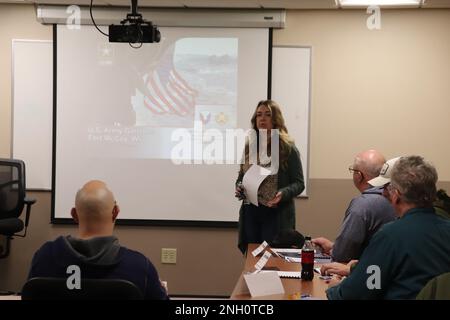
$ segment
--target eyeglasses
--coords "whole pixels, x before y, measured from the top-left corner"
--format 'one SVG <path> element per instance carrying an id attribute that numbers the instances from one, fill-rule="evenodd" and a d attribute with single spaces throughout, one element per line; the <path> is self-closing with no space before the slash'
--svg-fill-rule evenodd
<path id="1" fill-rule="evenodd" d="M 359 170 L 353 168 L 353 166 L 349 166 L 348 171 L 349 169 L 349 172 L 353 174 L 354 173 L 356 173 L 354 172 L 361 174 L 359 175 L 364 176 L 363 172 Z"/>

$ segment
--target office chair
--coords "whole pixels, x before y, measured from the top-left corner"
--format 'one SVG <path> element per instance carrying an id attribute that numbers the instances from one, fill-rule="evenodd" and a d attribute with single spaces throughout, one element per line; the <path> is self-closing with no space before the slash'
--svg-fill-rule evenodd
<path id="1" fill-rule="evenodd" d="M 25 237 L 29 221 L 31 207 L 37 200 L 26 198 L 25 164 L 22 160 L 6 159 L 0 159 L 0 235 L 6 236 L 6 244 L 4 248 L 0 245 L 0 258 L 4 258 L 8 256 L 10 251 L 10 243 L 14 236 Z M 26 204 L 26 212 L 25 223 L 19 218 Z M 23 230 L 24 230 L 24 234 L 17 234 Z"/>
<path id="2" fill-rule="evenodd" d="M 283 230 L 279 232 L 276 236 L 273 241 L 270 242 L 270 246 L 273 248 L 297 248 L 301 249 L 304 245 L 305 239 L 303 235 L 297 231 L 293 229 L 286 229 L 288 230 Z"/>
<path id="3" fill-rule="evenodd" d="M 65 278 L 51 278 L 37 277 L 31 279 L 26 282 L 22 289 L 22 300 L 142 300 L 143 296 L 139 288 L 130 281 L 118 279 L 81 279 L 81 289 L 68 289 Z"/>

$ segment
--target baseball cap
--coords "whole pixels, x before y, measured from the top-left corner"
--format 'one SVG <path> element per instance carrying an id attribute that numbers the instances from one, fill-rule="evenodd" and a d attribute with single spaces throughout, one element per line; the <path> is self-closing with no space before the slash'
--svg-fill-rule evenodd
<path id="1" fill-rule="evenodd" d="M 391 179 L 392 170 L 395 165 L 395 163 L 402 157 L 396 157 L 385 162 L 381 168 L 379 176 L 375 178 L 368 181 L 369 184 L 376 187 L 382 186 L 388 183 L 390 183 Z"/>

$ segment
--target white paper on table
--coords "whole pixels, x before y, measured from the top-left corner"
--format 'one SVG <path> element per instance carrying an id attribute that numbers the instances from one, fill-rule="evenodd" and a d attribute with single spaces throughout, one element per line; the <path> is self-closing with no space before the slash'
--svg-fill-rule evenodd
<path id="1" fill-rule="evenodd" d="M 262 296 L 276 294 L 284 294 L 284 288 L 282 284 L 281 280 L 276 271 L 272 271 L 268 272 L 263 272 L 248 274 L 244 274 L 244 278 L 248 288 L 252 297 Z"/>
<path id="2" fill-rule="evenodd" d="M 267 176 L 271 174 L 271 171 L 267 169 L 257 165 L 253 164 L 247 171 L 244 176 L 242 182 L 243 186 L 245 190 L 246 197 L 250 202 L 256 206 L 258 206 L 258 190 L 260 185 L 264 180 Z"/>
<path id="3" fill-rule="evenodd" d="M 272 251 L 277 254 L 288 262 L 301 263 L 301 249 L 287 248 L 271 248 Z M 316 263 L 328 263 L 332 262 L 331 256 L 326 254 L 324 254 L 315 250 L 315 254 L 314 261 Z"/>
<path id="4" fill-rule="evenodd" d="M 301 279 L 301 271 L 277 271 L 278 276 L 281 278 L 294 278 Z M 268 271 L 260 271 L 263 272 L 270 272 Z"/>

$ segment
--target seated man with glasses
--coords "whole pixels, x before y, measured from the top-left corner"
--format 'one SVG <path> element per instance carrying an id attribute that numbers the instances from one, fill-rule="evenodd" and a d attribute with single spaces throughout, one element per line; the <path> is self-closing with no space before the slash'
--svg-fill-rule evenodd
<path id="1" fill-rule="evenodd" d="M 337 285 L 333 286 L 327 290 L 327 299 L 414 299 L 429 280 L 441 274 L 450 272 L 450 221 L 439 216 L 435 212 L 433 205 L 436 195 L 436 185 L 438 178 L 435 168 L 419 156 L 401 157 L 394 165 L 389 179 L 385 175 L 368 182 L 373 185 L 385 186 L 385 194 L 394 208 L 399 219 L 383 226 L 373 237 L 349 276 Z"/>
<path id="2" fill-rule="evenodd" d="M 323 252 L 331 254 L 334 262 L 347 263 L 352 260 L 358 259 L 369 242 L 371 238 L 378 230 L 382 225 L 395 219 L 395 213 L 393 208 L 383 195 L 383 188 L 370 185 L 369 181 L 379 175 L 382 168 L 385 163 L 385 159 L 377 150 L 370 150 L 360 153 L 355 157 L 353 165 L 348 168 L 353 177 L 353 182 L 355 186 L 361 193 L 358 197 L 352 199 L 346 211 L 340 232 L 334 243 L 323 237 L 312 239 L 313 243 L 321 247 Z"/>

